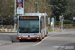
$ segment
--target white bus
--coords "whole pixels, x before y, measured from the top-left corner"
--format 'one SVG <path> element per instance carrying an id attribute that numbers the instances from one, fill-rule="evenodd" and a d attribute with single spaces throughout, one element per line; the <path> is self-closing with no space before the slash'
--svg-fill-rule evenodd
<path id="1" fill-rule="evenodd" d="M 25 13 L 25 15 L 23 16 L 19 16 L 18 18 L 18 22 L 17 26 L 18 24 L 17 28 L 18 32 L 17 33 L 17 38 L 21 41 L 24 39 L 36 39 L 40 41 L 46 36 L 47 36 L 48 32 L 48 28 L 47 24 L 48 26 L 47 22 L 48 23 L 47 19 L 48 21 L 47 14 L 45 13 Z"/>

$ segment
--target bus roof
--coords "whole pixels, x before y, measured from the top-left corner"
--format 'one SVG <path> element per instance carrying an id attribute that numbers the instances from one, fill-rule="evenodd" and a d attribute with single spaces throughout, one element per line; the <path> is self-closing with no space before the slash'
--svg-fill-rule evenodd
<path id="1" fill-rule="evenodd" d="M 25 16 L 49 16 L 45 13 L 25 13 Z"/>

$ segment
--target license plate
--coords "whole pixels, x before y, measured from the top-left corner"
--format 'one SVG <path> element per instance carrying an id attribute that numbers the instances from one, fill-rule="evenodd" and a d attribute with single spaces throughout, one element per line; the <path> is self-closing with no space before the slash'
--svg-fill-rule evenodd
<path id="1" fill-rule="evenodd" d="M 28 38 L 26 39 L 30 39 L 32 38 Z"/>

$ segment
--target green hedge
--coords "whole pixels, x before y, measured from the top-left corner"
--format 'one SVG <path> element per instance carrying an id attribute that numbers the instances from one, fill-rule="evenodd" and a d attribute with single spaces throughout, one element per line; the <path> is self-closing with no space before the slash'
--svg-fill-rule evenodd
<path id="1" fill-rule="evenodd" d="M 64 20 L 64 24 L 72 24 L 74 22 L 71 20 Z"/>

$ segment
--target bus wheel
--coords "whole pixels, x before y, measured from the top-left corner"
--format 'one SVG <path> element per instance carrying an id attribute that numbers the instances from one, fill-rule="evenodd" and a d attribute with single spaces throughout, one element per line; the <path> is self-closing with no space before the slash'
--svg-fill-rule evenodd
<path id="1" fill-rule="evenodd" d="M 21 39 L 18 41 L 23 42 L 23 40 Z"/>
<path id="2" fill-rule="evenodd" d="M 42 39 L 39 39 L 39 41 L 42 41 Z"/>
<path id="3" fill-rule="evenodd" d="M 44 36 L 47 37 L 48 33 L 47 31 L 47 34 Z"/>
<path id="4" fill-rule="evenodd" d="M 44 37 L 41 38 L 44 39 Z"/>
<path id="5" fill-rule="evenodd" d="M 48 34 L 46 34 L 45 36 L 46 38 Z"/>
<path id="6" fill-rule="evenodd" d="M 47 37 L 47 35 L 44 36 Z"/>

